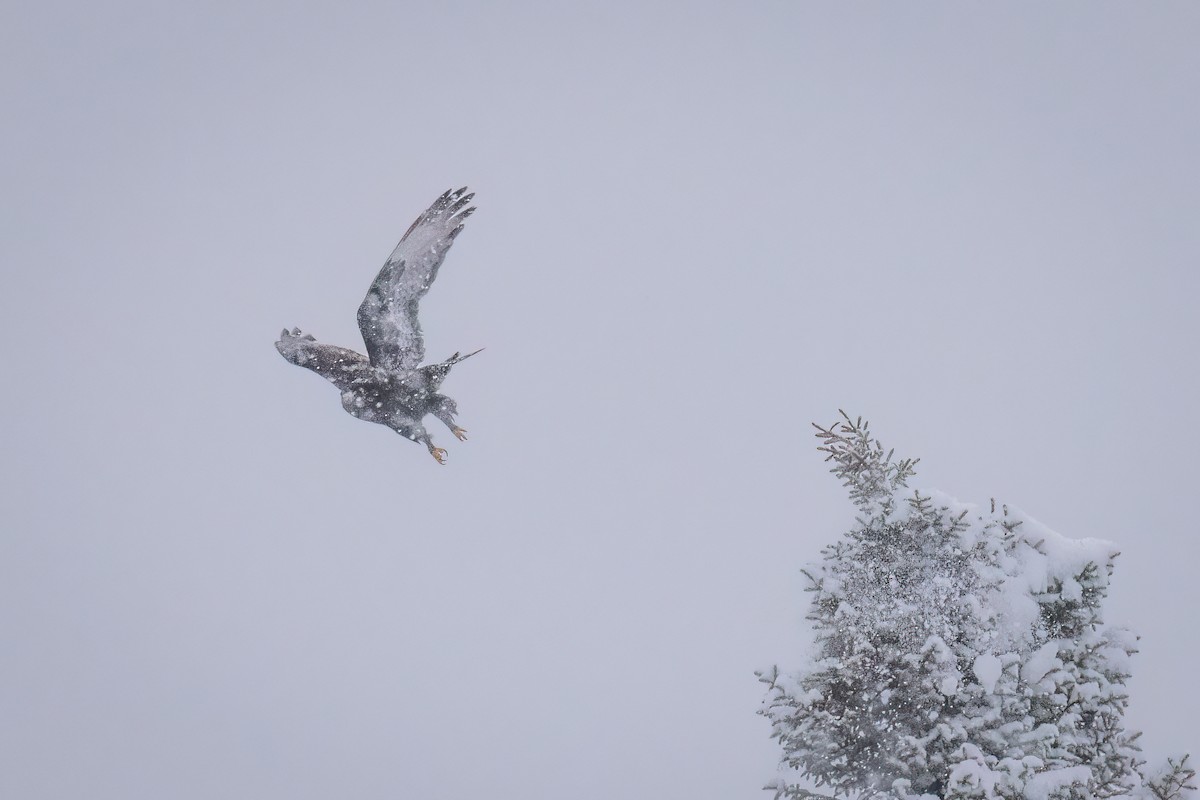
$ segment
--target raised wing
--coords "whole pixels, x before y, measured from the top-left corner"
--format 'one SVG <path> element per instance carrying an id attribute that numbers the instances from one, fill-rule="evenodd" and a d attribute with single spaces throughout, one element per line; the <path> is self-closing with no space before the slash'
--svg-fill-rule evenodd
<path id="1" fill-rule="evenodd" d="M 352 350 L 318 342 L 310 335 L 302 333 L 298 328 L 291 331 L 284 329 L 276 346 L 279 352 L 291 363 L 310 369 L 328 380 L 344 392 L 357 380 L 373 376 L 373 368 L 366 357 Z"/>
<path id="2" fill-rule="evenodd" d="M 418 319 L 418 302 L 428 291 L 448 250 L 474 208 L 467 205 L 473 197 L 464 188 L 442 194 L 409 228 L 375 279 L 358 311 L 357 319 L 371 364 L 392 371 L 402 372 L 415 370 L 424 359 L 424 342 Z"/>

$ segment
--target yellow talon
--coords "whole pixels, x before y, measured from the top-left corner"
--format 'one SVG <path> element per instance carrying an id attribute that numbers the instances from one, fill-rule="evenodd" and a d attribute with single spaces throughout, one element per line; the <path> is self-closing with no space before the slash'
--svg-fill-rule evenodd
<path id="1" fill-rule="evenodd" d="M 467 437 L 466 435 L 467 431 L 459 427 L 456 427 L 452 429 L 453 436 L 454 435 L 461 441 L 466 441 Z"/>
<path id="2" fill-rule="evenodd" d="M 433 447 L 430 451 L 433 456 L 438 462 L 440 464 L 444 465 L 446 462 L 446 457 L 447 451 L 441 448 Z"/>

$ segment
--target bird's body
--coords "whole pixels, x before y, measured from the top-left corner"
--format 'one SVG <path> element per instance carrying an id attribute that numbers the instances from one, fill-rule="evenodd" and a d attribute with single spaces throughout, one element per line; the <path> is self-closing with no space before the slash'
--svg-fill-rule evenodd
<path id="1" fill-rule="evenodd" d="M 419 300 L 429 289 L 448 249 L 474 208 L 467 206 L 473 196 L 464 189 L 446 192 L 413 223 L 376 277 L 357 313 L 368 356 L 348 349 L 320 343 L 298 329 L 284 330 L 275 346 L 288 361 L 321 374 L 341 391 L 343 408 L 358 419 L 385 425 L 410 440 L 423 443 L 440 463 L 445 463 L 445 450 L 434 446 L 422 423 L 425 416 L 433 413 L 462 441 L 466 432 L 455 424 L 456 403 L 437 391 L 453 365 L 475 354 L 455 354 L 445 361 L 420 367 L 425 348 L 417 314 Z"/>

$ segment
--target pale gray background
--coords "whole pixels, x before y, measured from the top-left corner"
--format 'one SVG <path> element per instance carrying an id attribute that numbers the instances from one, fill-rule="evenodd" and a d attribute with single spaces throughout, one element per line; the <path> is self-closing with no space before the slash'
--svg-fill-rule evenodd
<path id="1" fill-rule="evenodd" d="M 231 3 L 8 3 L 0 17 L 2 104 L 3 533 L 0 549 L 0 796 L 7 798 L 755 798 L 778 753 L 760 717 L 755 667 L 796 664 L 806 644 L 799 568 L 848 525 L 852 508 L 815 451 L 809 421 L 833 422 L 838 407 L 866 416 L 901 454 L 923 456 L 919 483 L 980 503 L 995 495 L 1068 535 L 1110 537 L 1123 551 L 1109 616 L 1142 632 L 1130 717 L 1153 756 L 1196 746 L 1197 407 L 1200 7 L 1193 3 L 814 4 L 798 3 Z M 446 383 L 473 438 L 461 446 L 439 429 L 451 463 L 441 468 L 419 447 L 344 414 L 332 387 L 281 360 L 271 343 L 284 324 L 357 348 L 354 311 L 375 271 L 414 216 L 445 188 L 469 182 L 480 205 L 422 308 L 432 357 L 486 345 Z"/>

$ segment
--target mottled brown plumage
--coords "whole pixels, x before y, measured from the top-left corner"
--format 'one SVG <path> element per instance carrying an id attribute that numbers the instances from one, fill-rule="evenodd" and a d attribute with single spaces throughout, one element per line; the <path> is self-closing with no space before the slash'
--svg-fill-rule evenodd
<path id="1" fill-rule="evenodd" d="M 418 318 L 418 304 L 431 285 L 448 250 L 474 208 L 468 205 L 473 196 L 464 188 L 444 193 L 411 225 L 378 274 L 358 310 L 358 321 L 368 355 L 320 342 L 297 329 L 284 329 L 275 345 L 286 360 L 320 374 L 341 390 L 343 408 L 356 418 L 388 426 L 411 441 L 423 443 L 440 463 L 445 463 L 446 450 L 436 447 L 421 420 L 430 413 L 440 420 L 462 441 L 466 431 L 455 424 L 456 402 L 437 391 L 452 366 L 476 353 L 456 354 L 441 362 L 420 367 L 424 354 L 424 342 Z"/>

